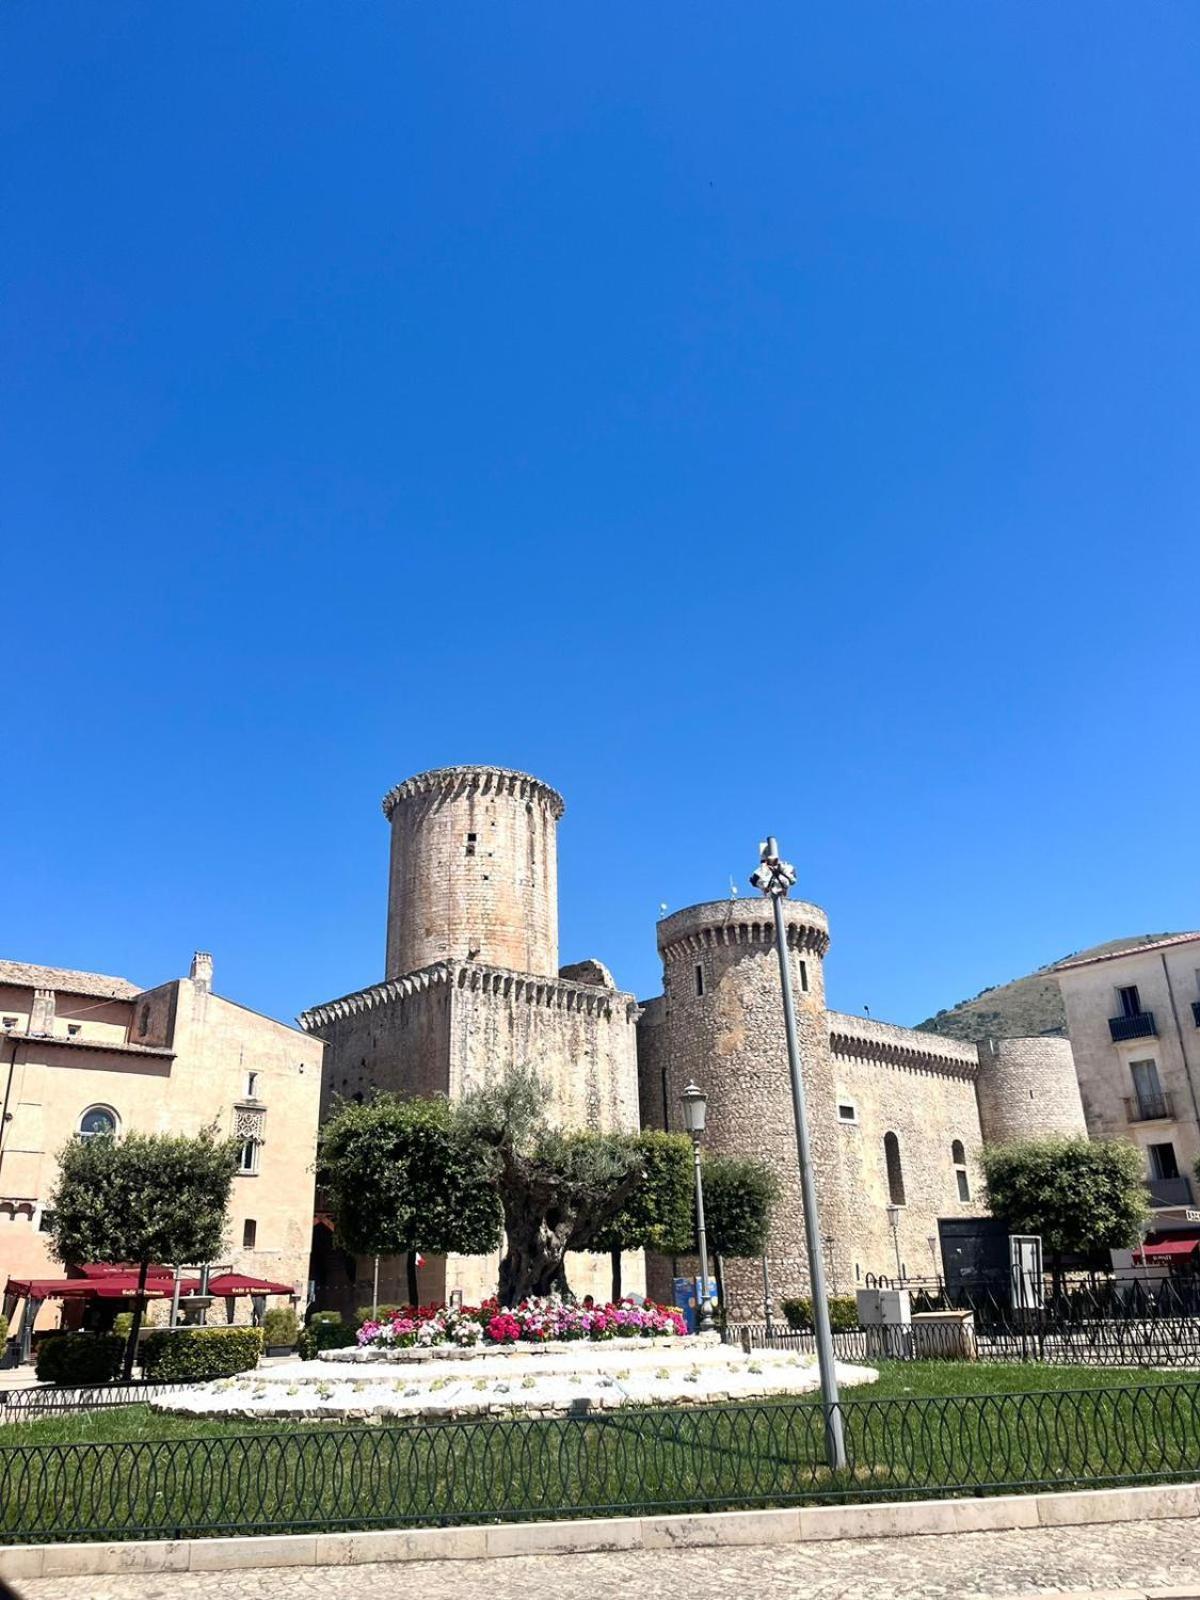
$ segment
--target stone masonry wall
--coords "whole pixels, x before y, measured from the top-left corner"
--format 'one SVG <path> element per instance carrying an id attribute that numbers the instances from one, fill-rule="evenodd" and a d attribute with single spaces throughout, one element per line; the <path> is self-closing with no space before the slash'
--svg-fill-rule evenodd
<path id="1" fill-rule="evenodd" d="M 979 1048 L 978 1102 L 983 1138 L 989 1144 L 1019 1139 L 1058 1136 L 1086 1136 L 1087 1130 L 1071 1044 L 1067 1039 L 1048 1036 L 984 1041 Z"/>
<path id="2" fill-rule="evenodd" d="M 406 780 L 385 796 L 383 807 L 392 829 L 386 974 L 393 979 L 443 960 L 478 961 L 524 972 L 553 975 L 558 968 L 556 824 L 564 809 L 560 795 L 535 778 L 499 768 L 444 768 Z"/>

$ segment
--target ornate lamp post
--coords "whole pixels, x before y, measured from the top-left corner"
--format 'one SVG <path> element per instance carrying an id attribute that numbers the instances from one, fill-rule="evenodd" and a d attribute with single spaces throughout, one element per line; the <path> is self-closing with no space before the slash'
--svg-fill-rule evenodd
<path id="1" fill-rule="evenodd" d="M 796 875 L 793 867 L 780 858 L 775 838 L 768 838 L 760 847 L 760 865 L 749 882 L 772 900 L 794 1115 L 818 1365 L 820 1376 L 828 1464 L 834 1471 L 844 1470 L 847 1463 L 827 1297 L 818 1201 L 812 1167 L 805 1094 L 800 1062 L 783 904 Z"/>
<path id="2" fill-rule="evenodd" d="M 707 1096 L 693 1081 L 682 1090 L 684 1125 L 693 1142 L 697 1233 L 702 1287 L 698 1311 L 698 1332 L 707 1333 L 714 1331 L 714 1307 L 709 1291 L 709 1273 L 702 1179 L 700 1146 L 706 1123 Z"/>

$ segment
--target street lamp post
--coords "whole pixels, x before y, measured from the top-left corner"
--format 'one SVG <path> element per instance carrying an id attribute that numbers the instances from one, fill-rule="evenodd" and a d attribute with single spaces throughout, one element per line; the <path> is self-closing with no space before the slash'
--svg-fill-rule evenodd
<path id="1" fill-rule="evenodd" d="M 795 870 L 780 858 L 775 838 L 770 838 L 760 846 L 760 865 L 749 881 L 772 901 L 782 994 L 811 1292 L 817 1357 L 820 1379 L 828 1465 L 835 1471 L 845 1470 L 847 1462 L 826 1288 L 818 1201 L 812 1166 L 804 1084 L 801 1071 L 783 902 L 795 880 Z"/>
<path id="2" fill-rule="evenodd" d="M 709 1275 L 700 1146 L 706 1123 L 706 1096 L 694 1082 L 689 1082 L 682 1092 L 684 1125 L 693 1142 L 697 1234 L 702 1288 L 698 1308 L 698 1331 L 705 1334 L 714 1331 L 714 1309 L 709 1290 Z"/>
<path id="3" fill-rule="evenodd" d="M 903 1272 L 898 1235 L 898 1230 L 900 1215 L 900 1207 L 893 1203 L 887 1206 L 886 1211 L 888 1223 L 892 1235 L 896 1266 L 898 1287 L 903 1283 Z"/>

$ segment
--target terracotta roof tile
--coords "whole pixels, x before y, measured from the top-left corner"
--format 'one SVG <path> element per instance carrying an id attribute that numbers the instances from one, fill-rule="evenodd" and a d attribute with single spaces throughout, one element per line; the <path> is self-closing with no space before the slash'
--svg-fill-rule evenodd
<path id="1" fill-rule="evenodd" d="M 132 999 L 142 992 L 141 987 L 121 977 L 39 965 L 0 959 L 0 982 L 21 987 L 50 989 L 79 995 L 115 999 Z"/>

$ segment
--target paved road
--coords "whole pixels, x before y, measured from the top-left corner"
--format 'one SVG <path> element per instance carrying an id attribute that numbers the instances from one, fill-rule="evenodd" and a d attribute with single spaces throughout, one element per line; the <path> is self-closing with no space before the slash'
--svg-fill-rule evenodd
<path id="1" fill-rule="evenodd" d="M 486 1595 L 489 1600 L 527 1600 L 531 1593 L 552 1594 L 556 1600 L 593 1600 L 597 1592 L 686 1596 L 688 1600 L 728 1600 L 736 1594 L 806 1600 L 969 1600 L 1057 1592 L 1171 1589 L 1200 1600 L 1200 1523 L 1181 1519 L 1083 1528 L 1040 1529 L 865 1541 L 842 1541 L 753 1548 L 601 1553 L 582 1556 L 544 1556 L 468 1562 L 421 1563 L 28 1581 L 20 1586 L 26 1600 L 57 1600 L 69 1591 L 96 1600 L 392 1600 L 397 1593 L 421 1596 L 421 1600 L 461 1600 L 464 1593 Z"/>

